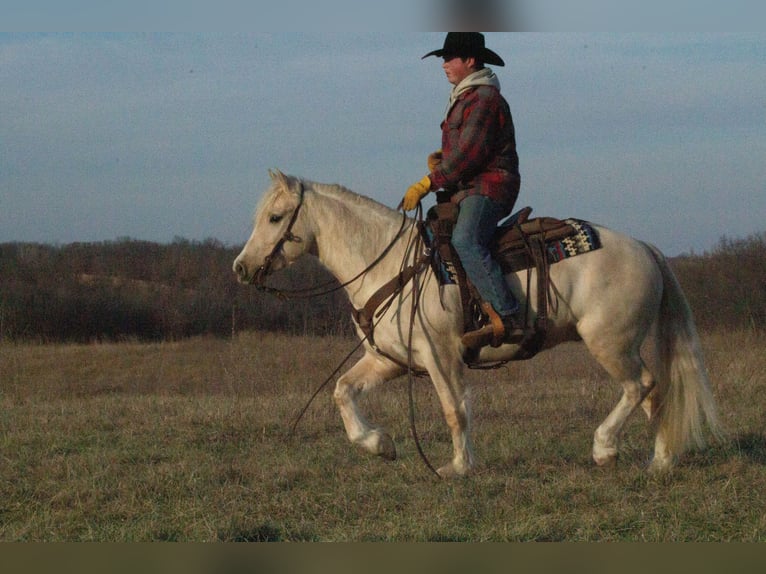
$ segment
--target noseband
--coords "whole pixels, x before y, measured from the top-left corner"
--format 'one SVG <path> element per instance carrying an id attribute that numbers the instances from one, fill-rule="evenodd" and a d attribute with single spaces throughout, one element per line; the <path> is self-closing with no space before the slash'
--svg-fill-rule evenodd
<path id="1" fill-rule="evenodd" d="M 286 242 L 294 242 L 299 243 L 303 241 L 301 237 L 294 235 L 292 231 L 304 201 L 304 187 L 301 181 L 300 186 L 299 201 L 297 206 L 293 212 L 290 220 L 281 238 L 277 241 L 269 255 L 264 259 L 264 263 L 257 269 L 250 284 L 260 285 L 270 273 L 274 260 L 280 252 Z"/>

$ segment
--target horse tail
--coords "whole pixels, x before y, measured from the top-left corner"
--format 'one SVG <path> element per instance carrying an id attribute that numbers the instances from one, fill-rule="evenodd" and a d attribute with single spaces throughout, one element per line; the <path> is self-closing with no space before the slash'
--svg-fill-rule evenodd
<path id="1" fill-rule="evenodd" d="M 657 432 L 664 437 L 670 455 L 677 456 L 692 448 L 702 449 L 706 446 L 705 431 L 706 426 L 716 440 L 721 440 L 724 434 L 719 421 L 715 402 L 703 357 L 701 345 L 691 310 L 676 277 L 663 254 L 654 246 L 646 244 L 661 272 L 663 283 L 663 293 L 658 318 L 659 361 L 660 365 L 655 391 Z"/>

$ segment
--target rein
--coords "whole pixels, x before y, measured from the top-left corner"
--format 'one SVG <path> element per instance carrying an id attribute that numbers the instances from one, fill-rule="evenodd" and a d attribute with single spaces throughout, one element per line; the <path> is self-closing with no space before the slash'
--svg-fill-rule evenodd
<path id="1" fill-rule="evenodd" d="M 418 309 L 421 295 L 420 286 L 421 273 L 418 273 L 412 277 L 413 285 L 413 289 L 412 293 L 413 301 L 411 308 L 409 331 L 408 332 L 408 362 L 407 366 L 408 382 L 408 397 L 410 429 L 416 448 L 421 459 L 425 465 L 436 477 L 441 479 L 440 475 L 430 462 L 422 448 L 417 432 L 415 419 L 414 388 L 414 379 L 418 374 L 413 368 L 412 341 L 416 314 Z M 416 216 L 420 225 L 422 225 L 422 205 L 419 201 L 416 211 Z M 416 243 L 416 248 L 422 241 L 422 235 L 419 235 Z"/>

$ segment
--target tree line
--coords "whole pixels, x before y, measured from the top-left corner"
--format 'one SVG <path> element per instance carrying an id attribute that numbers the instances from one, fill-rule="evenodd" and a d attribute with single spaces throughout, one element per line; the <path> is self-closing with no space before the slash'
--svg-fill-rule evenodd
<path id="1" fill-rule="evenodd" d="M 33 340 L 47 342 L 85 342 L 105 340 L 173 340 L 199 335 L 227 336 L 243 330 L 280 331 L 294 334 L 327 335 L 352 334 L 350 307 L 343 290 L 311 299 L 284 300 L 237 283 L 230 267 L 239 250 L 212 239 L 200 242 L 178 239 L 167 245 L 129 239 L 97 243 L 77 243 L 59 246 L 23 243 L 0 244 L 0 340 Z M 693 310 L 698 326 L 704 329 L 766 329 L 766 233 L 737 240 L 723 238 L 712 251 L 670 259 Z M 297 289 L 334 281 L 314 259 L 306 258 L 268 281 L 281 289 Z"/>
<path id="2" fill-rule="evenodd" d="M 711 252 L 700 255 L 686 255 L 671 259 L 671 264 L 678 277 L 693 311 L 698 325 L 703 328 L 744 329 L 761 331 L 766 329 L 766 232 L 740 239 L 722 238 Z"/>
<path id="3" fill-rule="evenodd" d="M 48 342 L 138 339 L 143 340 L 175 340 L 198 335 L 228 336 L 242 330 L 282 331 L 297 334 L 339 334 L 350 332 L 348 304 L 342 291 L 312 299 L 283 300 L 237 283 L 231 268 L 239 249 L 211 239 L 201 242 L 178 239 L 167 245 L 128 239 L 111 242 L 70 244 L 61 246 L 17 243 L 0 244 L 0 339 L 37 340 Z M 316 263 L 308 259 L 293 266 L 290 271 L 270 279 L 270 284 L 283 289 L 294 289 L 335 280 Z"/>

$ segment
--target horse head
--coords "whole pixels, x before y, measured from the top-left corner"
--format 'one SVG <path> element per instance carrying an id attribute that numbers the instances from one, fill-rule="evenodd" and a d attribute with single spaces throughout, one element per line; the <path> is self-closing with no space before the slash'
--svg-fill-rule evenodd
<path id="1" fill-rule="evenodd" d="M 259 284 L 271 273 L 291 264 L 309 249 L 313 241 L 305 218 L 299 217 L 304 203 L 304 183 L 300 180 L 277 171 L 268 171 L 273 183 L 262 199 L 254 217 L 254 225 L 252 233 L 240 254 L 234 261 L 233 269 L 241 283 Z"/>

